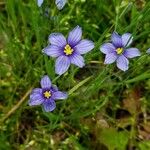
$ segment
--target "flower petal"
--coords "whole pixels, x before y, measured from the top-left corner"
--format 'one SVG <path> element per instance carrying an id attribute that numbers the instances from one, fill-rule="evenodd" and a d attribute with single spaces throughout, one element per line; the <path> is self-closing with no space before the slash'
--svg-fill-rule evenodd
<path id="1" fill-rule="evenodd" d="M 115 47 L 120 48 L 123 46 L 122 43 L 122 39 L 120 35 L 116 32 L 113 32 L 112 37 L 111 35 L 111 40 L 115 46 Z"/>
<path id="2" fill-rule="evenodd" d="M 53 33 L 49 35 L 49 42 L 53 45 L 55 45 L 62 48 L 67 44 L 66 39 L 61 33 Z"/>
<path id="3" fill-rule="evenodd" d="M 85 40 L 81 40 L 74 48 L 75 51 L 81 54 L 84 54 L 90 51 L 94 48 L 94 43 L 92 41 L 84 39 Z"/>
<path id="4" fill-rule="evenodd" d="M 141 55 L 139 50 L 136 48 L 128 48 L 130 49 L 126 49 L 124 52 L 124 56 L 126 56 L 128 58 L 133 58 Z"/>
<path id="5" fill-rule="evenodd" d="M 78 45 L 78 43 L 81 39 L 82 35 L 82 31 L 81 27 L 77 26 L 69 33 L 67 41 L 68 41 L 69 45 L 71 45 L 71 47 L 74 47 L 77 43 Z"/>
<path id="6" fill-rule="evenodd" d="M 32 92 L 30 96 L 30 98 L 29 102 L 28 102 L 30 106 L 38 105 L 42 104 L 44 100 L 41 94 L 40 93 Z"/>
<path id="7" fill-rule="evenodd" d="M 67 93 L 62 92 L 60 91 L 56 91 L 58 92 L 54 92 L 52 96 L 53 99 L 66 99 L 68 97 Z"/>
<path id="8" fill-rule="evenodd" d="M 40 83 L 41 83 L 41 87 L 45 89 L 46 89 L 49 88 L 47 89 L 51 88 L 51 82 L 50 78 L 46 75 L 44 76 L 43 76 Z"/>
<path id="9" fill-rule="evenodd" d="M 56 104 L 54 100 L 52 99 L 47 99 L 49 100 L 45 100 L 43 104 L 43 107 L 46 112 L 48 112 L 52 111 L 56 108 Z"/>
<path id="10" fill-rule="evenodd" d="M 37 0 L 37 3 L 40 8 L 44 0 Z"/>
<path id="11" fill-rule="evenodd" d="M 42 89 L 40 88 L 36 88 L 34 89 L 33 89 L 31 93 L 38 93 L 42 94 Z"/>
<path id="12" fill-rule="evenodd" d="M 52 85 L 51 88 L 51 89 L 53 92 L 57 92 L 58 91 L 58 87 L 56 85 Z"/>
<path id="13" fill-rule="evenodd" d="M 67 71 L 70 65 L 70 61 L 68 57 L 66 56 L 60 56 L 56 59 L 55 68 L 55 72 L 60 75 L 61 75 Z"/>
<path id="14" fill-rule="evenodd" d="M 117 62 L 117 67 L 122 70 L 124 71 L 128 70 L 128 66 L 129 62 L 127 58 L 124 56 L 122 55 L 118 57 Z"/>
<path id="15" fill-rule="evenodd" d="M 57 57 L 63 54 L 60 48 L 61 47 L 59 47 L 55 45 L 51 45 L 47 46 L 47 47 L 43 49 L 43 53 L 44 53 L 49 56 L 53 57 Z"/>
<path id="16" fill-rule="evenodd" d="M 122 35 L 122 43 L 124 47 L 125 47 L 129 46 L 132 42 L 133 41 L 133 37 L 132 34 L 128 33 L 126 33 Z"/>
<path id="17" fill-rule="evenodd" d="M 104 64 L 110 64 L 116 61 L 116 60 L 118 56 L 116 53 L 113 52 L 111 53 L 106 54 L 106 55 L 105 59 Z"/>
<path id="18" fill-rule="evenodd" d="M 65 5 L 67 1 L 68 0 L 55 0 L 55 3 L 56 5 L 59 10 L 63 9 L 63 8 Z"/>
<path id="19" fill-rule="evenodd" d="M 85 65 L 84 62 L 84 60 L 82 56 L 78 54 L 75 53 L 69 57 L 72 64 L 73 64 L 81 68 Z"/>
<path id="20" fill-rule="evenodd" d="M 150 48 L 149 48 L 146 53 L 150 54 Z"/>
<path id="21" fill-rule="evenodd" d="M 111 53 L 116 50 L 116 49 L 113 44 L 109 43 L 105 43 L 100 47 L 100 51 L 105 54 L 107 54 Z"/>

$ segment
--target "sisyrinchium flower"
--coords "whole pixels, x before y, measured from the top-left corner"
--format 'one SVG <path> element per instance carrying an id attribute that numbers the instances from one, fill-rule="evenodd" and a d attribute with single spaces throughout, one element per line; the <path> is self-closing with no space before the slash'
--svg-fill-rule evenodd
<path id="1" fill-rule="evenodd" d="M 63 8 L 67 2 L 67 0 L 55 0 L 55 3 L 57 7 L 59 10 L 63 9 Z M 40 8 L 42 4 L 43 4 L 44 0 L 37 0 L 37 4 Z"/>
<path id="2" fill-rule="evenodd" d="M 148 54 L 150 54 L 150 47 L 147 51 Z"/>
<path id="3" fill-rule="evenodd" d="M 100 51 L 105 54 L 106 54 L 104 64 L 110 64 L 116 61 L 117 65 L 118 68 L 124 71 L 128 70 L 128 67 L 129 63 L 128 58 L 133 58 L 141 55 L 139 50 L 136 48 L 129 48 L 129 47 L 132 42 L 133 38 L 131 34 L 130 33 L 126 33 L 121 36 L 116 32 L 113 32 L 112 36 L 111 37 L 111 42 L 109 43 L 105 43 L 100 47 Z"/>
<path id="4" fill-rule="evenodd" d="M 40 8 L 42 4 L 43 4 L 44 0 L 37 0 L 37 3 Z"/>
<path id="5" fill-rule="evenodd" d="M 55 100 L 60 99 L 66 99 L 68 97 L 66 93 L 59 91 L 56 85 L 52 85 L 50 78 L 46 75 L 42 77 L 40 84 L 41 84 L 41 88 L 37 88 L 33 89 L 30 95 L 29 105 L 32 106 L 38 105 L 42 105 L 44 110 L 47 112 L 53 111 L 56 107 Z"/>
<path id="6" fill-rule="evenodd" d="M 81 40 L 82 35 L 82 31 L 81 27 L 77 26 L 69 33 L 67 40 L 61 33 L 54 33 L 50 34 L 49 39 L 50 45 L 43 49 L 43 52 L 47 55 L 53 57 L 57 57 L 55 65 L 55 72 L 60 75 L 61 75 L 67 71 L 71 63 L 81 68 L 85 65 L 83 57 L 82 58 L 81 54 L 84 54 L 90 51 L 94 48 L 94 44 L 92 41 L 85 39 Z"/>
<path id="7" fill-rule="evenodd" d="M 55 3 L 56 5 L 59 10 L 63 9 L 63 8 L 65 5 L 67 1 L 68 0 L 55 0 Z"/>

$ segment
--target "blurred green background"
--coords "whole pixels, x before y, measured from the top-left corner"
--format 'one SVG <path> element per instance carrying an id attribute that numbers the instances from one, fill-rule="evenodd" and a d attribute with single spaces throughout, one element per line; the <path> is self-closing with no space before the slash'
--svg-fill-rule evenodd
<path id="1" fill-rule="evenodd" d="M 59 11 L 56 7 L 54 0 L 45 0 L 42 6 L 39 8 L 35 0 L 0 0 L 0 50 L 1 61 L 0 68 L 1 78 L 0 101 L 0 150 L 13 150 L 17 149 L 22 150 L 114 150 L 150 150 L 150 55 L 146 54 L 146 50 L 150 47 L 150 0 L 69 0 L 63 10 Z M 86 66 L 80 69 L 72 65 L 68 72 L 61 76 L 57 76 L 54 71 L 54 67 L 55 59 L 50 58 L 42 54 L 42 49 L 48 45 L 48 35 L 53 32 L 60 32 L 67 36 L 68 32 L 77 25 L 81 26 L 83 30 L 83 38 L 92 39 L 95 43 L 95 48 L 89 53 L 84 56 L 86 62 Z M 137 47 L 141 52 L 143 56 L 130 60 L 129 70 L 125 72 L 118 70 L 115 64 L 109 65 L 104 65 L 104 56 L 99 50 L 100 45 L 105 42 L 109 42 L 111 34 L 115 30 L 121 34 L 128 32 L 132 33 L 134 37 L 133 47 Z M 68 91 L 69 95 L 68 99 L 63 101 L 57 101 L 57 107 L 53 112 L 49 113 L 43 112 L 41 106 L 33 107 L 28 106 L 29 93 L 33 87 L 39 87 L 40 78 L 47 73 L 61 91 Z"/>

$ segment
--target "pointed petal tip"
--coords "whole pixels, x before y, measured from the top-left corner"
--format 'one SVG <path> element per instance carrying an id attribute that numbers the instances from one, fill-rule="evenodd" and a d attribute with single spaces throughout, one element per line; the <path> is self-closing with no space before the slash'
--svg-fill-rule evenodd
<path id="1" fill-rule="evenodd" d="M 113 44 L 114 46 L 115 44 L 115 48 L 116 47 L 119 48 L 117 47 L 122 47 L 123 43 L 122 45 L 122 39 L 120 35 L 116 32 L 113 32 L 111 36 L 111 40 Z"/>
<path id="2" fill-rule="evenodd" d="M 55 3 L 58 9 L 58 10 L 62 10 L 65 5 L 67 2 L 67 0 L 55 0 Z"/>
<path id="3" fill-rule="evenodd" d="M 67 39 L 68 43 L 73 47 L 77 45 L 80 41 L 82 36 L 82 28 L 81 27 L 77 25 L 75 28 L 70 31 Z"/>
<path id="4" fill-rule="evenodd" d="M 56 99 L 64 100 L 62 99 L 67 99 L 68 95 L 66 92 L 56 91 L 58 92 L 53 93 L 53 99 L 58 100 Z"/>
<path id="5" fill-rule="evenodd" d="M 124 47 L 129 47 L 127 46 L 131 45 L 132 41 L 133 41 L 133 37 L 131 33 L 125 33 L 120 37 L 122 38 L 122 42 Z"/>
<path id="6" fill-rule="evenodd" d="M 73 29 L 78 28 L 82 29 L 83 28 L 78 25 L 75 25 L 77 26 Z"/>
<path id="7" fill-rule="evenodd" d="M 48 55 L 46 56 L 55 57 L 53 58 L 58 57 L 64 53 L 61 51 L 61 48 L 55 45 L 50 45 L 45 48 L 44 49 L 44 54 Z"/>
<path id="8" fill-rule="evenodd" d="M 112 35 L 119 35 L 117 31 L 113 31 Z"/>
<path id="9" fill-rule="evenodd" d="M 42 88 L 50 88 L 52 84 L 50 79 L 48 75 L 44 75 L 41 79 L 40 83 Z"/>
<path id="10" fill-rule="evenodd" d="M 45 54 L 45 48 L 44 48 L 41 50 L 43 54 L 44 52 Z"/>
<path id="11" fill-rule="evenodd" d="M 62 48 L 63 47 L 67 44 L 66 39 L 62 33 L 51 33 L 48 38 L 48 40 L 51 45 L 55 45 Z"/>

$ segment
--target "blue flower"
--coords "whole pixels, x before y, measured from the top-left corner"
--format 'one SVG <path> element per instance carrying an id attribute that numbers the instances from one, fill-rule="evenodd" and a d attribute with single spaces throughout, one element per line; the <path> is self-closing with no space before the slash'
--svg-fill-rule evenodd
<path id="1" fill-rule="evenodd" d="M 56 5 L 59 10 L 63 9 L 63 8 L 65 5 L 67 1 L 68 0 L 55 0 L 55 3 Z"/>
<path id="2" fill-rule="evenodd" d="M 37 0 L 37 3 L 40 8 L 42 4 L 43 4 L 44 0 Z"/>
<path id="3" fill-rule="evenodd" d="M 128 67 L 129 63 L 128 58 L 133 58 L 141 55 L 139 50 L 136 48 L 127 48 L 132 42 L 133 38 L 131 34 L 130 33 L 126 33 L 121 36 L 118 33 L 114 32 L 111 37 L 111 43 L 107 43 L 103 44 L 100 48 L 100 51 L 105 54 L 106 54 L 105 61 L 104 63 L 106 64 L 110 64 L 116 61 L 117 63 L 117 67 L 122 70 L 124 71 L 128 70 Z"/>
<path id="4" fill-rule="evenodd" d="M 59 10 L 63 9 L 63 8 L 67 2 L 67 0 L 55 0 L 55 3 L 57 7 Z M 42 4 L 43 4 L 44 0 L 37 0 L 37 3 L 40 8 Z"/>
<path id="5" fill-rule="evenodd" d="M 53 57 L 57 57 L 55 65 L 55 72 L 60 75 L 61 75 L 67 71 L 71 63 L 81 68 L 85 65 L 84 62 L 84 58 L 80 55 L 83 54 L 84 54 L 90 51 L 94 48 L 94 43 L 91 41 L 86 39 L 82 40 L 81 39 L 82 35 L 82 31 L 81 27 L 77 26 L 69 33 L 67 40 L 61 33 L 54 33 L 50 34 L 49 39 L 50 45 L 43 49 L 43 52 L 47 55 Z"/>
<path id="6" fill-rule="evenodd" d="M 40 85 L 41 83 L 41 88 L 37 88 L 33 89 L 30 95 L 29 105 L 32 106 L 38 105 L 42 105 L 44 110 L 47 112 L 53 111 L 56 107 L 55 100 L 60 99 L 66 99 L 68 97 L 67 94 L 58 90 L 57 86 L 53 85 L 52 84 L 50 79 L 46 74 L 41 80 Z"/>

